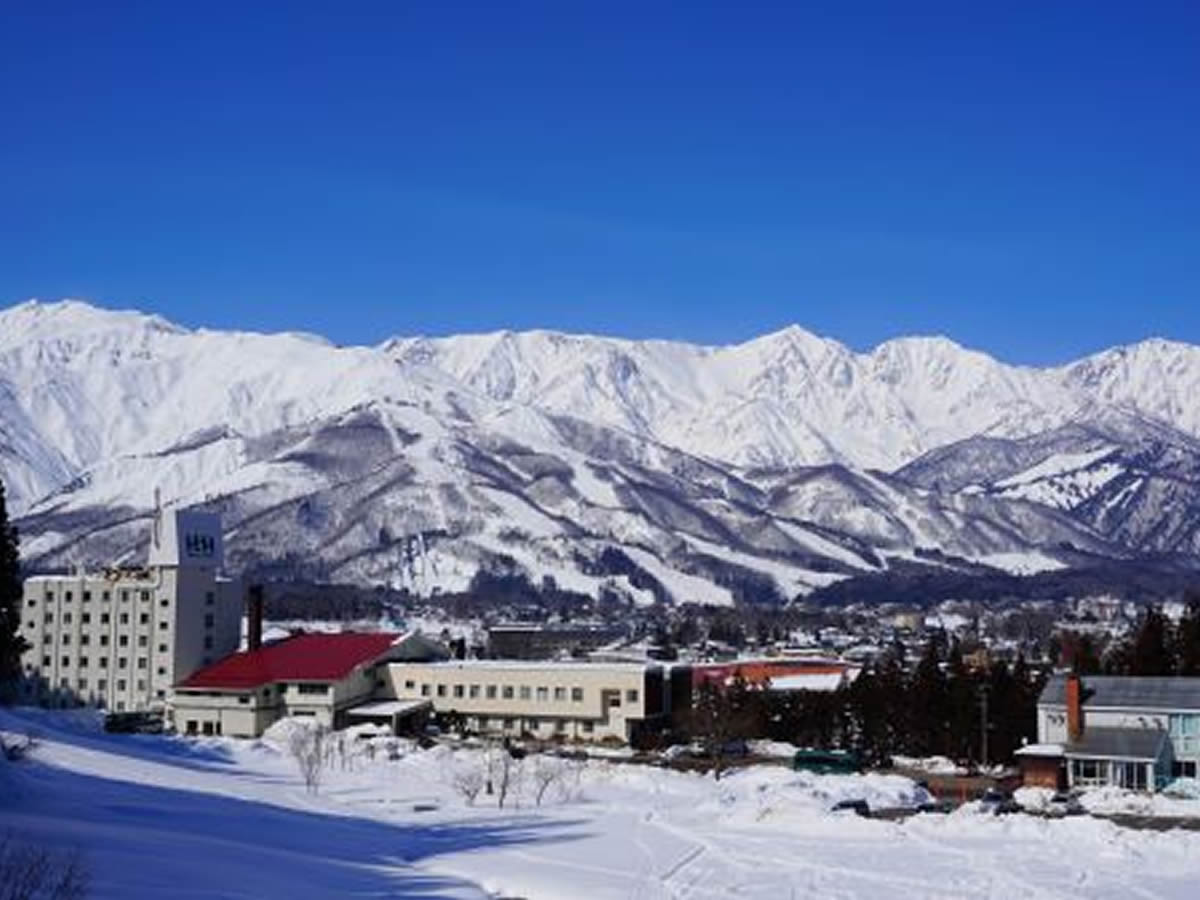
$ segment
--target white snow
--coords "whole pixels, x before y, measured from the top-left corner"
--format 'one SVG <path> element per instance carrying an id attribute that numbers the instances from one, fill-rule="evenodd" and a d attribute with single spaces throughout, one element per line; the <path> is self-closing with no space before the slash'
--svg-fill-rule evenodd
<path id="1" fill-rule="evenodd" d="M 385 750 L 389 739 L 351 740 L 352 762 L 327 768 L 319 793 L 306 795 L 293 765 L 274 740 L 183 739 L 103 735 L 40 712 L 0 711 L 0 727 L 12 733 L 37 728 L 42 740 L 32 759 L 19 765 L 1 763 L 0 828 L 53 847 L 81 846 L 88 858 L 94 898 L 234 896 L 296 900 L 335 896 L 594 898 L 903 898 L 945 897 L 1188 898 L 1194 896 L 1200 833 L 1128 830 L 1087 816 L 1056 821 L 1021 815 L 995 817 L 963 812 L 891 822 L 829 811 L 841 799 L 865 799 L 873 808 L 911 806 L 928 796 L 910 780 L 896 775 L 816 776 L 769 764 L 731 773 L 721 780 L 618 762 L 526 759 L 521 787 L 503 811 L 482 793 L 472 807 L 453 786 L 458 775 L 478 771 L 484 751 L 476 748 L 419 750 L 401 741 L 393 760 Z M 533 772 L 544 765 L 562 767 L 541 806 L 535 805 Z"/>
<path id="2" fill-rule="evenodd" d="M 1054 571 L 1067 568 L 1066 564 L 1040 551 L 1025 551 L 987 554 L 977 557 L 977 561 L 1002 569 L 1013 574 L 1024 575 L 1029 575 L 1047 571 Z"/>

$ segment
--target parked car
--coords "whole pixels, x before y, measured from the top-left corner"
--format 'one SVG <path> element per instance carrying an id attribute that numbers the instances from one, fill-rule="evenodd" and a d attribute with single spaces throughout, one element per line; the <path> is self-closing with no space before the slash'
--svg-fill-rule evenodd
<path id="1" fill-rule="evenodd" d="M 919 813 L 946 814 L 953 811 L 953 804 L 949 801 L 935 798 L 917 805 L 916 810 Z"/>
<path id="2" fill-rule="evenodd" d="M 987 814 L 1000 815 L 1013 813 L 1022 811 L 1020 805 L 1006 792 L 993 788 L 989 788 L 980 799 L 980 811 Z"/>
<path id="3" fill-rule="evenodd" d="M 1066 791 L 1058 791 L 1050 799 L 1046 807 L 1046 814 L 1053 817 L 1061 817 L 1086 814 L 1086 810 L 1076 795 Z"/>
<path id="4" fill-rule="evenodd" d="M 837 802 L 830 810 L 836 812 L 852 811 L 857 815 L 863 817 L 870 817 L 870 809 L 866 800 L 862 799 L 848 799 Z"/>

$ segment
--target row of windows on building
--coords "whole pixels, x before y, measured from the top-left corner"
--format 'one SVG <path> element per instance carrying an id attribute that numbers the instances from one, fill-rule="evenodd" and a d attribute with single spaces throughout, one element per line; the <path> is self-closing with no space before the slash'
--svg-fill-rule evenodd
<path id="1" fill-rule="evenodd" d="M 205 629 L 212 629 L 215 625 L 215 617 L 211 613 L 205 615 L 204 624 Z M 130 613 L 120 613 L 118 619 L 118 625 L 130 625 Z M 92 621 L 90 613 L 81 613 L 79 625 L 91 625 Z M 140 613 L 137 624 L 150 625 L 150 617 L 148 613 Z M 100 613 L 99 624 L 104 625 L 111 624 L 111 615 L 107 613 Z M 71 613 L 67 612 L 62 615 L 61 624 L 73 624 Z M 159 620 L 159 630 L 168 630 L 170 624 L 168 620 Z M 36 629 L 36 621 L 31 619 L 26 622 L 27 629 L 32 630 Z M 45 624 L 52 624 L 54 620 L 52 613 L 45 613 Z M 64 640 L 69 639 L 69 635 L 64 635 Z M 81 637 L 87 638 L 87 634 Z"/>
<path id="2" fill-rule="evenodd" d="M 476 717 L 475 726 L 482 731 L 494 731 L 498 730 L 518 732 L 537 732 L 542 728 L 543 720 L 536 717 L 506 717 L 500 718 Z M 547 724 L 551 724 L 555 733 L 564 734 L 569 731 L 572 720 L 562 718 L 546 719 Z M 595 725 L 594 720 L 580 719 L 576 723 L 580 731 L 585 734 L 593 734 Z"/>
<path id="3" fill-rule="evenodd" d="M 138 591 L 140 601 L 147 604 L 151 599 L 151 591 L 147 590 Z M 121 603 L 129 603 L 131 591 L 124 589 L 118 592 Z M 91 602 L 93 596 L 91 590 L 82 590 L 80 599 L 82 603 Z M 73 591 L 65 590 L 61 599 L 63 603 L 71 603 L 74 598 Z M 205 592 L 205 605 L 212 606 L 215 602 L 215 592 Z M 101 602 L 112 602 L 112 591 L 106 590 L 101 592 Z M 45 594 L 45 601 L 50 604 L 55 598 L 55 592 L 47 590 Z M 27 607 L 37 607 L 37 597 L 29 597 L 26 602 Z M 165 597 L 160 599 L 160 607 L 169 607 L 170 599 Z"/>
<path id="4" fill-rule="evenodd" d="M 452 685 L 423 683 L 419 686 L 422 697 L 436 696 L 442 698 L 450 696 L 456 699 L 467 699 L 508 700 L 519 699 L 523 701 L 548 702 L 567 702 L 569 688 L 561 686 L 550 686 L 457 684 Z M 607 696 L 608 706 L 621 706 L 621 691 L 617 689 L 607 689 L 601 693 Z M 580 687 L 570 687 L 570 702 L 581 704 L 584 700 L 584 689 Z M 625 691 L 626 703 L 637 704 L 639 697 L 638 689 L 629 689 Z M 415 680 L 406 680 L 405 690 L 412 691 L 417 687 Z"/>
<path id="5" fill-rule="evenodd" d="M 72 667 L 84 669 L 89 667 L 91 660 L 87 657 L 78 657 L 73 659 L 69 656 L 61 656 L 60 661 L 60 669 L 67 669 Z M 129 657 L 118 657 L 116 668 L 122 670 L 129 668 Z M 149 668 L 148 658 L 140 657 L 136 659 L 138 669 L 144 670 Z M 109 669 L 109 657 L 102 656 L 98 658 L 98 666 L 102 669 Z M 52 664 L 52 657 L 48 655 L 42 657 L 42 669 L 49 669 Z M 157 674 L 164 677 L 167 673 L 166 667 L 159 666 L 156 670 Z M 27 666 L 27 671 L 32 674 L 34 666 L 30 662 Z"/>
<path id="6" fill-rule="evenodd" d="M 77 678 L 73 684 L 70 678 L 64 677 L 60 679 L 59 685 L 62 689 L 75 691 L 82 694 L 90 690 L 90 684 L 88 678 Z M 115 679 L 115 690 L 123 693 L 129 689 L 129 682 L 125 679 Z M 107 692 L 109 685 L 108 679 L 96 679 L 95 690 L 99 692 Z M 139 692 L 144 692 L 147 688 L 147 682 L 143 679 L 139 679 L 134 682 L 134 689 Z M 159 698 L 165 698 L 166 694 L 165 689 L 158 689 L 155 694 Z"/>

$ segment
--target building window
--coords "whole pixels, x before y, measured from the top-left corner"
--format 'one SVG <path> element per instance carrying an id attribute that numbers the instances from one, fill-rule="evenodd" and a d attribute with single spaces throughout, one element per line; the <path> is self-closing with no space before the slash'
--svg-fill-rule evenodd
<path id="1" fill-rule="evenodd" d="M 118 660 L 118 668 L 123 669 L 127 668 L 128 659 L 125 657 L 120 657 Z"/>
<path id="2" fill-rule="evenodd" d="M 509 685 L 504 685 L 502 689 L 502 693 L 503 699 L 510 700 L 514 698 L 514 690 L 513 686 Z"/>
<path id="3" fill-rule="evenodd" d="M 80 645 L 90 645 L 90 635 L 85 633 L 80 635 Z"/>
<path id="4" fill-rule="evenodd" d="M 525 726 L 527 731 L 534 732 L 540 728 L 540 720 L 534 717 L 526 718 Z"/>
<path id="5" fill-rule="evenodd" d="M 438 697 L 446 697 L 446 685 L 442 684 L 438 684 L 436 688 L 436 693 Z"/>
<path id="6" fill-rule="evenodd" d="M 430 696 L 431 690 L 431 686 L 427 683 L 422 683 L 420 690 L 421 696 Z"/>
<path id="7" fill-rule="evenodd" d="M 45 633 L 43 636 L 43 641 L 44 645 L 48 645 L 53 643 L 53 636 L 49 633 Z"/>
<path id="8" fill-rule="evenodd" d="M 26 624 L 27 629 L 36 629 L 36 622 L 33 620 L 28 620 Z"/>
<path id="9" fill-rule="evenodd" d="M 166 676 L 166 667 L 159 666 L 156 671 L 156 674 L 160 676 Z"/>
<path id="10" fill-rule="evenodd" d="M 100 642 L 101 646 L 108 646 L 110 642 L 109 635 L 105 634 L 100 636 Z"/>
<path id="11" fill-rule="evenodd" d="M 514 727 L 514 719 L 510 718 L 504 718 L 502 727 L 506 730 L 512 730 Z"/>
<path id="12" fill-rule="evenodd" d="M 55 595 L 52 590 L 48 590 L 45 595 L 46 602 L 53 602 Z"/>
<path id="13" fill-rule="evenodd" d="M 559 719 L 555 721 L 555 732 L 560 734 L 565 732 L 566 728 L 566 724 L 565 720 Z"/>
<path id="14" fill-rule="evenodd" d="M 464 695 L 464 686 L 461 684 L 455 684 L 453 687 L 453 697 L 461 699 Z"/>
<path id="15" fill-rule="evenodd" d="M 27 607 L 32 608 L 36 607 L 37 603 L 36 599 L 32 598 L 27 600 Z"/>
<path id="16" fill-rule="evenodd" d="M 238 703 L 242 705 L 248 705 L 250 702 L 250 697 L 246 695 L 238 695 Z"/>
<path id="17" fill-rule="evenodd" d="M 97 689 L 104 692 L 107 688 L 107 679 L 100 679 L 97 683 Z"/>
<path id="18" fill-rule="evenodd" d="M 549 702 L 549 689 L 545 686 L 540 686 L 536 688 L 536 698 L 539 703 Z"/>
<path id="19" fill-rule="evenodd" d="M 71 642 L 71 634 L 63 634 L 61 637 L 61 643 L 64 645 L 69 645 Z"/>
<path id="20" fill-rule="evenodd" d="M 47 655 L 43 657 L 42 664 L 43 668 L 49 668 L 51 664 L 51 657 Z"/>
<path id="21" fill-rule="evenodd" d="M 144 657 L 139 657 L 137 663 L 137 667 L 140 669 L 146 669 L 148 666 L 148 660 Z"/>
<path id="22" fill-rule="evenodd" d="M 138 638 L 138 647 L 144 647 L 148 646 L 148 637 L 145 635 L 140 635 Z"/>
<path id="23" fill-rule="evenodd" d="M 529 686 L 523 685 L 519 688 L 519 696 L 521 700 L 527 701 L 531 699 L 531 689 Z"/>
<path id="24" fill-rule="evenodd" d="M 53 623 L 53 613 L 46 612 L 43 620 L 47 623 Z"/>
<path id="25" fill-rule="evenodd" d="M 169 605 L 169 600 L 166 596 L 160 599 L 160 608 L 167 608 Z"/>
<path id="26" fill-rule="evenodd" d="M 565 701 L 567 698 L 567 691 L 565 687 L 554 687 L 554 701 Z"/>
<path id="27" fill-rule="evenodd" d="M 89 657 L 80 657 L 78 660 L 78 666 L 82 668 L 88 667 L 89 663 Z"/>
<path id="28" fill-rule="evenodd" d="M 609 708 L 621 707 L 621 700 L 620 691 L 615 689 L 607 692 L 606 703 Z"/>
<path id="29" fill-rule="evenodd" d="M 139 624 L 149 624 L 149 614 L 144 612 L 139 615 Z"/>
<path id="30" fill-rule="evenodd" d="M 90 590 L 83 590 L 81 597 L 81 601 L 85 603 L 91 601 L 92 597 Z"/>
<path id="31" fill-rule="evenodd" d="M 404 686 L 406 690 L 415 690 L 416 686 L 415 680 L 409 679 L 404 681 Z"/>
<path id="32" fill-rule="evenodd" d="M 582 729 L 584 733 L 589 734 L 594 733 L 594 723 L 591 721 L 586 721 L 586 720 L 582 722 Z"/>
<path id="33" fill-rule="evenodd" d="M 214 625 L 214 618 L 213 614 L 205 614 L 204 625 L 207 628 L 212 628 Z"/>
<path id="34" fill-rule="evenodd" d="M 63 598 L 64 602 L 71 602 L 73 596 L 72 591 L 64 591 L 64 596 Z"/>
<path id="35" fill-rule="evenodd" d="M 119 624 L 125 625 L 129 623 L 129 613 L 121 613 L 119 616 Z"/>
<path id="36" fill-rule="evenodd" d="M 156 697 L 160 699 L 165 698 L 166 694 L 165 689 L 158 689 L 156 692 Z"/>
<path id="37" fill-rule="evenodd" d="M 111 620 L 110 613 L 102 613 L 100 619 L 101 624 L 109 624 Z"/>
<path id="38" fill-rule="evenodd" d="M 101 599 L 103 603 L 111 602 L 111 591 L 106 590 L 102 592 Z"/>
<path id="39" fill-rule="evenodd" d="M 118 679 L 117 684 L 117 690 L 122 691 L 126 690 L 127 684 L 126 679 Z"/>
<path id="40" fill-rule="evenodd" d="M 120 599 L 122 603 L 127 603 L 129 600 L 129 590 L 122 590 L 120 593 Z"/>
<path id="41" fill-rule="evenodd" d="M 66 656 L 61 658 L 61 667 L 66 668 L 70 666 L 70 658 Z"/>
<path id="42" fill-rule="evenodd" d="M 204 639 L 204 649 L 209 650 L 213 649 L 214 643 L 213 637 L 210 635 L 206 635 Z"/>
<path id="43" fill-rule="evenodd" d="M 471 684 L 469 687 L 469 696 L 471 699 L 475 699 L 479 698 L 480 694 L 480 685 L 476 684 Z"/>
<path id="44" fill-rule="evenodd" d="M 72 621 L 72 616 L 70 612 L 65 612 L 63 615 L 62 620 L 64 624 L 70 624 Z"/>
<path id="45" fill-rule="evenodd" d="M 299 693 L 307 695 L 326 695 L 328 692 L 328 684 L 322 683 L 298 683 L 296 686 Z"/>
<path id="46" fill-rule="evenodd" d="M 159 630 L 166 630 L 168 627 L 168 622 L 165 620 L 159 622 Z"/>
<path id="47" fill-rule="evenodd" d="M 86 678 L 79 678 L 77 681 L 77 688 L 80 690 L 86 690 L 88 686 L 88 682 Z"/>
<path id="48" fill-rule="evenodd" d="M 495 700 L 497 696 L 497 686 L 493 684 L 490 684 L 486 686 L 485 694 L 486 692 L 486 698 L 490 700 Z"/>
<path id="49" fill-rule="evenodd" d="M 118 645 L 125 648 L 129 643 L 129 639 L 128 635 L 122 635 L 118 636 Z"/>
<path id="50" fill-rule="evenodd" d="M 215 597 L 213 592 L 206 592 L 205 599 L 205 603 L 208 607 L 214 605 Z"/>
<path id="51" fill-rule="evenodd" d="M 99 664 L 101 668 L 107 668 L 109 661 L 107 657 L 100 657 Z"/>
<path id="52" fill-rule="evenodd" d="M 140 597 L 141 601 L 145 602 L 149 602 L 150 598 L 150 591 L 144 590 L 140 592 Z"/>
<path id="53" fill-rule="evenodd" d="M 86 625 L 91 623 L 91 615 L 88 611 L 81 614 L 81 623 Z"/>
<path id="54" fill-rule="evenodd" d="M 70 682 L 69 678 L 63 676 L 60 680 L 60 686 L 63 688 L 69 688 Z"/>
<path id="55" fill-rule="evenodd" d="M 158 646 L 158 653 L 166 653 L 168 649 L 167 645 L 164 643 L 160 643 Z"/>
<path id="56" fill-rule="evenodd" d="M 578 703 L 583 702 L 584 698 L 584 692 L 582 687 L 572 687 L 571 692 L 571 701 Z"/>
<path id="57" fill-rule="evenodd" d="M 636 704 L 639 699 L 639 693 L 637 689 L 627 689 L 625 698 L 627 703 Z"/>

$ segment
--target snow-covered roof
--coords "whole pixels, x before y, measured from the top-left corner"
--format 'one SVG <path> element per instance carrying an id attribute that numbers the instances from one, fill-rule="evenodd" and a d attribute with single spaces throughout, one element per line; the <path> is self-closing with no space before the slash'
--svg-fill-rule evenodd
<path id="1" fill-rule="evenodd" d="M 367 703 L 345 710 L 345 715 L 352 717 L 375 717 L 380 716 L 403 715 L 421 708 L 431 706 L 432 701 L 425 699 L 417 700 L 393 700 L 379 701 Z"/>
<path id="2" fill-rule="evenodd" d="M 1046 743 L 1040 744 L 1030 744 L 1022 747 L 1015 751 L 1015 755 L 1019 756 L 1038 757 L 1059 757 L 1063 756 L 1063 748 L 1060 744 Z"/>
<path id="3" fill-rule="evenodd" d="M 846 676 L 844 670 L 835 672 L 823 672 L 794 674 L 771 677 L 769 686 L 770 690 L 779 691 L 835 691 L 843 682 Z"/>

